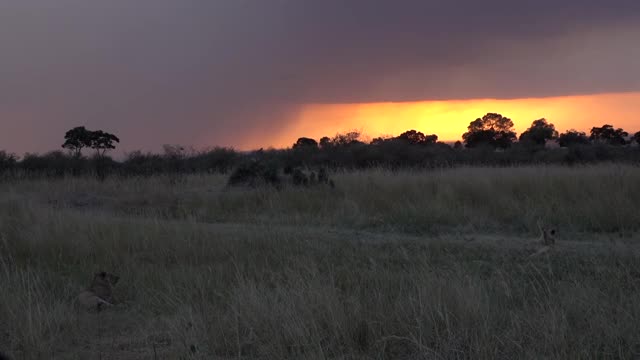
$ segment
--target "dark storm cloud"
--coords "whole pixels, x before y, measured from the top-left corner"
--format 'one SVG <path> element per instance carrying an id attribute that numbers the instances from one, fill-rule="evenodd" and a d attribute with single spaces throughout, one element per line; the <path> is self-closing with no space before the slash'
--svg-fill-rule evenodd
<path id="1" fill-rule="evenodd" d="M 299 103 L 393 101 L 487 97 L 525 97 L 640 90 L 640 76 L 637 70 L 640 2 L 580 0 L 562 1 L 453 0 L 449 1 L 387 0 L 107 0 L 4 0 L 0 5 L 0 147 L 21 151 L 52 149 L 65 129 L 78 124 L 114 131 L 126 140 L 127 148 L 154 148 L 162 143 L 202 144 L 206 142 L 230 145 L 241 142 L 244 132 L 279 131 Z"/>

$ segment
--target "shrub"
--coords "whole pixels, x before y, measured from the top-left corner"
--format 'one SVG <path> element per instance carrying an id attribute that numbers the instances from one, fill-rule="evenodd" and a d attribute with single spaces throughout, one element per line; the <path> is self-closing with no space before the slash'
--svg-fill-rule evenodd
<path id="1" fill-rule="evenodd" d="M 228 183 L 229 186 L 245 186 L 256 187 L 262 185 L 267 185 L 278 186 L 281 184 L 281 180 L 277 166 L 272 162 L 269 163 L 257 160 L 251 160 L 237 167 L 230 176 Z"/>
<path id="2" fill-rule="evenodd" d="M 6 151 L 0 151 L 0 174 L 2 174 L 9 171 L 14 169 L 16 166 L 17 162 L 17 158 L 15 154 L 4 152 Z"/>

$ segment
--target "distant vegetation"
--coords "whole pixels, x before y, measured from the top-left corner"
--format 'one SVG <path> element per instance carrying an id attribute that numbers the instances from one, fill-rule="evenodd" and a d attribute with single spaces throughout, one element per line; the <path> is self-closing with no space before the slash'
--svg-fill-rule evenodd
<path id="1" fill-rule="evenodd" d="M 432 359 L 522 359 L 633 358 L 638 354 L 640 310 L 640 193 L 639 138 L 609 125 L 595 128 L 588 135 L 573 130 L 560 135 L 546 119 L 537 120 L 518 137 L 509 118 L 491 113 L 471 123 L 463 141 L 452 146 L 438 141 L 437 135 L 411 130 L 394 137 L 364 141 L 357 131 L 319 139 L 301 138 L 289 149 L 242 153 L 224 147 L 201 151 L 166 145 L 162 154 L 130 153 L 120 162 L 107 156 L 119 142 L 115 135 L 77 127 L 68 131 L 61 151 L 21 158 L 0 152 L 0 165 L 5 178 L 0 185 L 0 264 L 0 324 L 4 325 L 0 348 L 14 359 L 72 358 L 79 359 Z M 103 270 L 122 276 L 115 291 L 116 305 L 98 314 L 77 310 L 74 300 L 96 271 Z M 543 256 L 531 258 L 538 250 L 538 227 L 541 223 L 558 229 L 557 245 Z M 549 165 L 490 168 L 485 166 L 542 163 L 574 164 L 610 160 L 636 163 L 569 167 Z"/>
<path id="2" fill-rule="evenodd" d="M 227 173 L 250 162 L 261 162 L 260 167 L 270 166 L 281 171 L 286 168 L 301 169 L 361 169 L 373 167 L 385 167 L 391 169 L 449 167 L 466 165 L 501 166 L 536 164 L 576 164 L 608 161 L 640 163 L 640 132 L 632 134 L 608 124 L 592 128 L 589 134 L 571 129 L 561 134 L 545 118 L 536 120 L 518 138 L 511 119 L 496 113 L 489 113 L 470 123 L 460 142 L 449 144 L 439 141 L 437 134 L 426 134 L 416 130 L 409 130 L 395 137 L 378 137 L 366 142 L 358 131 L 353 131 L 319 139 L 300 137 L 289 149 L 272 149 L 242 152 L 230 148 L 216 147 L 205 150 L 197 150 L 166 144 L 161 154 L 136 151 L 127 153 L 122 161 L 116 161 L 107 155 L 121 140 L 114 135 L 100 130 L 94 131 L 79 127 L 69 130 L 65 135 L 62 147 L 68 151 L 55 151 L 44 154 L 26 154 L 21 158 L 9 152 L 0 151 L 0 175 L 20 177 L 43 176 L 48 177 L 94 175 L 102 179 L 109 175 L 134 176 L 147 176 L 159 174 Z M 92 149 L 94 153 L 84 154 L 83 149 Z"/>

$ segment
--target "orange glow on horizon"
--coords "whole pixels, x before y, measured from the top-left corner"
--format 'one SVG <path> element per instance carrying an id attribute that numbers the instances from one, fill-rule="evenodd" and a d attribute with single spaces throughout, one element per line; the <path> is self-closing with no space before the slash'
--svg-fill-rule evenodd
<path id="1" fill-rule="evenodd" d="M 317 140 L 323 136 L 331 136 L 351 130 L 360 130 L 366 138 L 388 135 L 396 136 L 407 130 L 413 129 L 428 134 L 437 134 L 440 141 L 453 141 L 460 140 L 470 122 L 490 112 L 497 112 L 512 119 L 518 134 L 524 131 L 536 119 L 545 118 L 555 125 L 557 130 L 561 132 L 571 129 L 588 132 L 591 127 L 609 124 L 622 128 L 631 133 L 640 130 L 640 92 L 626 93 L 504 100 L 487 99 L 407 102 L 364 103 L 360 104 L 313 104 L 305 105 L 283 131 L 270 137 L 261 134 L 259 142 L 247 138 L 247 148 L 267 147 L 272 146 L 278 148 L 290 147 L 300 137 L 309 137 Z"/>

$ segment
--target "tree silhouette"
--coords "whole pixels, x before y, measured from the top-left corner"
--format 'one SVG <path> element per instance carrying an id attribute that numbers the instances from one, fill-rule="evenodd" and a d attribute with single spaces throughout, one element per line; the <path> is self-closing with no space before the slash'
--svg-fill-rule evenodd
<path id="1" fill-rule="evenodd" d="M 379 137 L 373 138 L 370 143 L 370 145 L 381 145 L 385 143 L 388 139 L 385 138 L 381 136 Z"/>
<path id="2" fill-rule="evenodd" d="M 616 129 L 611 125 L 607 124 L 600 127 L 593 127 L 591 130 L 589 139 L 594 142 L 601 143 L 605 143 L 611 145 L 623 145 L 627 144 L 626 138 L 629 134 L 621 128 Z"/>
<path id="3" fill-rule="evenodd" d="M 305 149 L 318 148 L 318 142 L 315 140 L 310 138 L 302 137 L 301 136 L 293 145 L 293 149 Z"/>
<path id="4" fill-rule="evenodd" d="M 6 152 L 7 151 L 1 150 L 0 151 L 0 174 L 5 171 L 9 170 L 16 166 L 18 159 L 15 154 Z"/>
<path id="5" fill-rule="evenodd" d="M 508 148 L 516 139 L 516 134 L 513 128 L 514 125 L 511 119 L 496 113 L 487 113 L 486 115 L 471 122 L 468 127 L 468 131 L 462 135 L 466 147 L 471 148 L 477 147 L 483 145 L 487 145 L 496 148 Z"/>
<path id="6" fill-rule="evenodd" d="M 104 154 L 109 150 L 115 149 L 114 142 L 118 143 L 120 142 L 119 138 L 114 135 L 110 133 L 105 132 L 101 130 L 90 132 L 90 147 L 96 151 L 99 157 L 104 157 Z"/>
<path id="7" fill-rule="evenodd" d="M 79 126 L 81 127 L 76 127 L 70 130 L 65 133 L 65 141 L 62 145 L 62 147 L 68 149 L 73 152 L 75 157 L 80 157 L 83 148 L 90 147 L 92 146 L 92 132 L 88 130 L 83 126 Z"/>
<path id="8" fill-rule="evenodd" d="M 637 144 L 640 144 L 640 131 L 639 131 L 635 133 L 632 138 Z"/>
<path id="9" fill-rule="evenodd" d="M 331 140 L 329 137 L 325 136 L 320 139 L 319 145 L 321 149 L 326 149 L 330 147 L 331 145 Z"/>
<path id="10" fill-rule="evenodd" d="M 75 157 L 80 157 L 83 148 L 90 148 L 94 149 L 99 157 L 103 157 L 107 150 L 115 149 L 114 141 L 115 142 L 119 143 L 119 138 L 114 135 L 101 130 L 95 131 L 91 131 L 82 126 L 80 127 L 76 127 L 70 130 L 65 133 L 65 141 L 62 147 L 71 150 Z"/>
<path id="11" fill-rule="evenodd" d="M 546 141 L 549 140 L 557 139 L 559 134 L 552 123 L 548 123 L 545 118 L 541 118 L 532 122 L 532 125 L 525 131 L 520 135 L 519 141 L 521 142 L 530 143 L 538 145 L 542 145 L 546 144 Z"/>
<path id="12" fill-rule="evenodd" d="M 336 134 L 333 139 L 330 140 L 331 145 L 336 146 L 345 146 L 357 144 L 361 143 L 359 140 L 361 133 L 355 130 L 342 134 Z"/>
<path id="13" fill-rule="evenodd" d="M 438 136 L 434 134 L 430 135 L 426 135 L 421 132 L 414 130 L 410 130 L 398 135 L 397 139 L 408 142 L 410 144 L 422 145 L 429 144 L 433 144 L 437 142 Z"/>
<path id="14" fill-rule="evenodd" d="M 589 140 L 585 133 L 577 131 L 572 129 L 567 131 L 564 133 L 560 134 L 558 138 L 558 142 L 561 147 L 569 147 L 577 145 L 585 145 L 589 144 Z"/>

